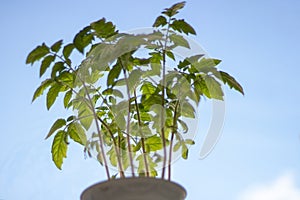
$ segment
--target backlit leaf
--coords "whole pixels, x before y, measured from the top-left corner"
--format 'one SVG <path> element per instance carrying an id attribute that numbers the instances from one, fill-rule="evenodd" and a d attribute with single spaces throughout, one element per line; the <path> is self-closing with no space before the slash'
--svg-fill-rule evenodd
<path id="1" fill-rule="evenodd" d="M 143 94 L 153 94 L 155 92 L 156 88 L 151 82 L 147 81 L 145 81 L 141 87 L 140 91 L 141 90 Z"/>
<path id="2" fill-rule="evenodd" d="M 164 16 L 160 16 L 158 17 L 157 17 L 153 25 L 153 27 L 157 27 L 166 25 L 167 24 L 167 20 Z"/>
<path id="3" fill-rule="evenodd" d="M 67 150 L 68 146 L 65 139 L 67 135 L 68 134 L 64 131 L 59 131 L 55 136 L 52 145 L 52 149 L 51 151 L 52 155 L 52 159 L 55 164 L 57 168 L 61 170 L 62 165 L 64 157 L 65 159 L 67 155 Z"/>
<path id="4" fill-rule="evenodd" d="M 186 143 L 182 143 L 181 154 L 183 159 L 187 159 L 188 157 L 188 149 L 186 145 L 184 144 Z"/>
<path id="5" fill-rule="evenodd" d="M 52 68 L 51 77 L 54 79 L 57 75 L 57 73 L 62 71 L 65 67 L 64 68 L 64 63 L 60 61 L 58 62 L 56 62 Z"/>
<path id="6" fill-rule="evenodd" d="M 190 57 L 185 58 L 184 60 L 179 62 L 178 67 L 180 69 L 181 69 L 191 64 L 198 62 L 200 58 L 204 56 L 203 54 L 197 54 L 199 55 L 195 55 Z"/>
<path id="7" fill-rule="evenodd" d="M 42 76 L 50 65 L 55 59 L 55 56 L 51 55 L 49 55 L 43 59 L 40 69 L 40 77 Z"/>
<path id="8" fill-rule="evenodd" d="M 137 86 L 139 82 L 142 75 L 142 74 L 141 70 L 136 69 L 136 70 L 131 71 L 128 78 L 128 86 L 130 90 L 134 90 Z"/>
<path id="9" fill-rule="evenodd" d="M 60 82 L 64 85 L 68 86 L 69 88 L 73 88 L 74 84 L 74 74 L 71 73 L 66 71 L 62 71 L 64 72 L 60 73 L 58 77 L 57 77 Z"/>
<path id="10" fill-rule="evenodd" d="M 195 144 L 195 141 L 191 139 L 186 139 L 184 142 L 186 143 L 184 144 L 193 145 Z"/>
<path id="11" fill-rule="evenodd" d="M 145 146 L 146 144 L 150 149 L 151 151 L 155 151 L 159 150 L 163 148 L 162 140 L 161 137 L 155 136 L 151 136 L 153 137 L 146 138 L 145 142 Z"/>
<path id="12" fill-rule="evenodd" d="M 174 145 L 173 150 L 175 152 L 179 150 L 181 146 L 181 141 L 179 141 Z"/>
<path id="13" fill-rule="evenodd" d="M 67 108 L 68 106 L 73 93 L 72 94 L 72 90 L 70 90 L 67 92 L 66 93 L 64 97 L 64 107 Z"/>
<path id="14" fill-rule="evenodd" d="M 100 38 L 108 38 L 116 34 L 117 33 L 116 28 L 113 24 L 112 22 L 106 22 L 106 19 L 104 18 L 101 19 L 95 22 L 91 23 L 91 28 L 95 31 L 96 35 Z"/>
<path id="15" fill-rule="evenodd" d="M 108 156 L 109 154 L 109 158 L 111 165 L 116 167 L 117 165 L 117 156 L 118 156 L 115 150 L 115 148 L 111 148 L 107 153 Z"/>
<path id="16" fill-rule="evenodd" d="M 122 67 L 121 66 L 120 64 L 116 64 L 118 65 L 114 65 L 110 71 L 109 71 L 107 79 L 107 85 L 109 86 L 114 84 L 115 80 L 116 79 L 118 78 L 121 72 Z"/>
<path id="17" fill-rule="evenodd" d="M 187 133 L 188 129 L 188 125 L 182 120 L 178 119 L 178 123 L 180 124 L 181 128 L 183 131 L 183 133 Z"/>
<path id="18" fill-rule="evenodd" d="M 63 51 L 63 55 L 65 59 L 68 59 L 71 53 L 75 47 L 74 44 L 71 43 L 65 46 L 64 47 Z"/>
<path id="19" fill-rule="evenodd" d="M 181 115 L 185 117 L 191 118 L 195 118 L 195 109 L 189 102 L 186 102 L 182 103 Z"/>
<path id="20" fill-rule="evenodd" d="M 183 32 L 188 35 L 189 33 L 195 35 L 196 35 L 196 33 L 193 27 L 186 22 L 182 19 L 178 20 L 176 20 L 169 26 L 174 30 L 179 31 L 181 33 Z"/>
<path id="21" fill-rule="evenodd" d="M 223 96 L 224 96 L 221 86 L 221 84 L 214 79 L 214 78 L 210 76 L 206 76 L 205 78 L 205 82 L 209 91 L 210 95 L 210 97 L 214 99 L 223 100 Z"/>
<path id="22" fill-rule="evenodd" d="M 33 102 L 37 97 L 41 96 L 46 89 L 53 83 L 53 80 L 51 79 L 46 79 L 46 80 L 41 83 L 41 84 L 36 90 L 33 96 L 32 101 Z"/>
<path id="23" fill-rule="evenodd" d="M 84 53 L 84 48 L 90 44 L 93 39 L 93 35 L 90 33 L 89 32 L 91 28 L 92 27 L 88 26 L 86 27 L 77 34 L 74 38 L 73 43 L 75 47 L 79 52 Z"/>
<path id="24" fill-rule="evenodd" d="M 197 72 L 202 72 L 206 73 L 210 71 L 211 69 L 212 68 L 218 65 L 221 61 L 222 60 L 211 58 L 203 58 L 198 62 L 193 63 L 193 66 L 199 71 Z"/>
<path id="25" fill-rule="evenodd" d="M 181 46 L 183 47 L 190 48 L 188 41 L 182 36 L 181 35 L 173 34 L 169 36 L 171 37 L 170 38 L 173 43 L 177 46 Z"/>
<path id="26" fill-rule="evenodd" d="M 88 130 L 90 127 L 92 123 L 94 118 L 92 110 L 88 107 L 86 103 L 82 103 L 80 108 L 79 110 L 79 114 L 80 122 L 85 129 Z"/>
<path id="27" fill-rule="evenodd" d="M 48 111 L 54 103 L 60 91 L 61 87 L 59 84 L 56 83 L 52 85 L 47 94 L 46 104 L 47 106 Z"/>
<path id="28" fill-rule="evenodd" d="M 164 14 L 168 16 L 169 17 L 171 17 L 177 14 L 179 12 L 177 11 L 181 9 L 185 6 L 185 2 L 180 2 L 178 3 L 177 3 L 171 6 L 170 8 L 166 8 L 165 11 L 161 12 Z"/>
<path id="29" fill-rule="evenodd" d="M 82 126 L 78 123 L 74 122 L 75 123 L 71 123 L 68 127 L 67 133 L 69 134 L 70 138 L 74 140 L 76 142 L 80 144 L 85 146 L 87 141 L 86 135 L 84 130 Z"/>
<path id="30" fill-rule="evenodd" d="M 26 64 L 32 64 L 40 59 L 49 53 L 49 47 L 46 46 L 44 42 L 42 45 L 38 46 L 33 50 L 31 51 L 27 57 L 26 62 Z"/>
<path id="31" fill-rule="evenodd" d="M 221 76 L 224 83 L 225 84 L 229 84 L 227 85 L 231 88 L 233 88 L 238 91 L 242 94 L 244 95 L 244 92 L 242 87 L 232 76 L 225 72 L 221 71 L 220 72 Z"/>
<path id="32" fill-rule="evenodd" d="M 166 51 L 166 55 L 170 58 L 175 61 L 175 57 L 173 53 L 174 52 L 168 51 Z"/>
<path id="33" fill-rule="evenodd" d="M 60 50 L 63 40 L 60 40 L 58 41 L 51 46 L 51 50 L 54 52 L 58 52 Z"/>
<path id="34" fill-rule="evenodd" d="M 54 123 L 50 129 L 50 130 L 46 137 L 44 138 L 46 139 L 50 137 L 53 133 L 62 127 L 66 125 L 66 121 L 63 119 L 57 119 Z"/>

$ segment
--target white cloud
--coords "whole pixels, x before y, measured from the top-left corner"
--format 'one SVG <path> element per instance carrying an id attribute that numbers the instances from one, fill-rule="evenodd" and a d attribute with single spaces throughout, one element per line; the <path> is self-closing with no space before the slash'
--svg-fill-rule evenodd
<path id="1" fill-rule="evenodd" d="M 264 184 L 260 184 L 249 188 L 244 191 L 238 199 L 239 200 L 300 200 L 300 188 L 297 188 L 294 178 L 293 174 L 289 173 L 288 173 L 276 179 L 275 181 Z"/>

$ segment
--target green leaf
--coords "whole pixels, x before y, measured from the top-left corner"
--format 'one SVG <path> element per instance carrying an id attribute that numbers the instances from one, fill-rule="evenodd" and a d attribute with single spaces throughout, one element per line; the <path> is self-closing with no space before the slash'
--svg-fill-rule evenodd
<path id="1" fill-rule="evenodd" d="M 206 96 L 209 98 L 211 98 L 209 91 L 205 82 L 201 75 L 199 75 L 198 77 L 197 75 L 196 81 L 195 79 L 194 86 L 195 94 L 198 99 L 200 99 L 200 96 L 204 94 Z"/>
<path id="2" fill-rule="evenodd" d="M 109 88 L 105 90 L 101 93 L 104 95 L 111 95 L 121 98 L 123 98 L 123 94 L 120 90 Z"/>
<path id="3" fill-rule="evenodd" d="M 173 43 L 177 46 L 181 46 L 183 47 L 190 48 L 188 41 L 182 36 L 181 35 L 173 34 L 169 36 L 171 37 L 170 38 Z"/>
<path id="4" fill-rule="evenodd" d="M 74 38 L 73 43 L 75 47 L 79 52 L 83 54 L 84 52 L 84 48 L 90 44 L 93 39 L 93 35 L 90 33 L 88 32 L 92 29 L 90 28 L 92 27 L 88 26 L 86 27 L 77 34 Z"/>
<path id="5" fill-rule="evenodd" d="M 145 174 L 145 166 L 144 157 L 143 156 L 145 155 L 140 154 L 142 155 L 139 155 L 136 159 L 138 162 L 138 171 L 139 175 Z"/>
<path id="6" fill-rule="evenodd" d="M 82 126 L 78 123 L 74 122 L 75 123 L 71 123 L 68 127 L 68 128 L 67 132 L 71 139 L 72 139 L 76 142 L 84 146 L 86 145 L 87 141 L 86 135 L 84 130 Z"/>
<path id="7" fill-rule="evenodd" d="M 52 85 L 47 94 L 46 104 L 47 106 L 48 111 L 54 103 L 59 93 L 62 86 L 60 86 L 60 85 L 56 83 Z"/>
<path id="8" fill-rule="evenodd" d="M 64 131 L 59 131 L 55 136 L 52 145 L 52 149 L 51 151 L 52 155 L 52 159 L 54 162 L 57 168 L 61 170 L 62 165 L 64 157 L 65 159 L 67 154 L 67 149 L 68 147 L 65 139 L 67 135 L 68 134 Z"/>
<path id="9" fill-rule="evenodd" d="M 195 108 L 188 102 L 183 102 L 181 106 L 182 106 L 181 113 L 182 116 L 190 118 L 195 118 Z"/>
<path id="10" fill-rule="evenodd" d="M 96 35 L 100 38 L 104 38 L 105 39 L 110 37 L 116 34 L 117 34 L 116 28 L 113 24 L 112 22 L 106 22 L 106 19 L 104 18 L 101 19 L 95 22 L 91 23 L 91 28 L 95 31 Z"/>
<path id="11" fill-rule="evenodd" d="M 214 67 L 218 65 L 221 61 L 222 60 L 211 58 L 203 58 L 198 62 L 196 62 L 192 64 L 198 71 L 199 72 L 203 72 L 207 73 L 208 72 Z"/>
<path id="12" fill-rule="evenodd" d="M 31 51 L 27 57 L 26 62 L 26 64 L 32 64 L 40 59 L 49 53 L 49 47 L 46 46 L 44 42 L 42 45 L 38 46 L 33 50 Z"/>
<path id="13" fill-rule="evenodd" d="M 45 73 L 47 69 L 50 65 L 55 59 L 55 56 L 51 55 L 49 55 L 43 59 L 40 69 L 40 77 Z"/>
<path id="14" fill-rule="evenodd" d="M 186 143 L 184 144 L 193 145 L 195 144 L 195 141 L 191 139 L 186 139 L 184 142 Z"/>
<path id="15" fill-rule="evenodd" d="M 60 49 L 62 44 L 63 40 L 60 40 L 58 41 L 51 46 L 51 49 L 52 51 L 57 53 Z"/>
<path id="16" fill-rule="evenodd" d="M 64 47 L 63 51 L 63 55 L 65 59 L 68 59 L 71 53 L 75 47 L 74 44 L 71 43 L 65 46 Z"/>
<path id="17" fill-rule="evenodd" d="M 178 119 L 178 122 L 182 128 L 183 132 L 183 133 L 187 133 L 188 129 L 188 125 L 182 120 Z M 183 109 L 184 109 L 184 108 L 183 107 Z"/>
<path id="18" fill-rule="evenodd" d="M 172 29 L 181 33 L 183 32 L 188 35 L 189 33 L 195 35 L 196 35 L 196 33 L 193 27 L 186 22 L 182 19 L 178 20 L 175 20 L 170 26 Z"/>
<path id="19" fill-rule="evenodd" d="M 53 79 L 57 76 L 57 72 L 61 72 L 65 67 L 64 68 L 64 63 L 60 61 L 58 62 L 56 62 L 52 68 L 51 76 Z"/>
<path id="20" fill-rule="evenodd" d="M 142 85 L 140 91 L 142 91 L 142 94 L 154 94 L 156 90 L 156 88 L 151 82 L 147 81 L 145 81 Z"/>
<path id="21" fill-rule="evenodd" d="M 76 119 L 76 117 L 71 115 L 71 117 L 70 115 L 67 119 L 67 122 L 74 121 L 72 120 Z"/>
<path id="22" fill-rule="evenodd" d="M 175 152 L 179 150 L 181 146 L 181 141 L 179 141 L 174 145 L 173 150 L 173 152 Z"/>
<path id="23" fill-rule="evenodd" d="M 150 172 L 150 177 L 154 177 L 157 176 L 157 172 L 155 168 L 157 167 L 157 163 L 154 162 L 152 157 L 149 156 L 149 154 L 143 154 L 139 155 L 136 159 L 138 162 L 138 170 L 139 176 L 145 176 L 146 174 L 146 170 L 144 158 L 146 158 L 148 166 L 149 174 Z"/>
<path id="24" fill-rule="evenodd" d="M 85 129 L 88 130 L 90 127 L 92 123 L 94 118 L 92 110 L 86 105 L 88 103 L 82 103 L 80 108 L 79 110 L 79 114 L 80 122 Z"/>
<path id="25" fill-rule="evenodd" d="M 36 90 L 33 96 L 32 101 L 33 102 L 37 97 L 41 96 L 46 89 L 53 83 L 53 80 L 51 79 L 46 79 L 46 80 L 41 83 L 41 84 Z"/>
<path id="26" fill-rule="evenodd" d="M 162 97 L 161 96 L 156 94 L 151 94 L 153 95 L 149 95 L 149 97 L 145 100 L 142 102 L 143 107 L 144 105 L 145 110 L 149 110 L 153 105 L 160 105 L 162 101 Z"/>
<path id="27" fill-rule="evenodd" d="M 205 55 L 201 54 L 198 54 L 190 57 L 185 58 L 184 60 L 179 62 L 178 67 L 180 69 L 181 69 L 189 65 L 200 61 L 198 60 Z"/>
<path id="28" fill-rule="evenodd" d="M 59 81 L 70 88 L 73 88 L 74 86 L 74 80 L 75 82 L 74 74 L 66 71 L 65 71 L 61 73 L 59 73 L 61 74 L 57 77 Z"/>
<path id="29" fill-rule="evenodd" d="M 141 148 L 141 141 L 140 141 L 135 145 L 133 146 L 132 151 L 135 152 L 139 151 Z"/>
<path id="30" fill-rule="evenodd" d="M 150 151 L 155 151 L 159 150 L 163 148 L 162 140 L 161 137 L 155 136 L 151 136 L 153 137 L 146 138 L 145 141 L 145 145 L 147 145 L 149 147 Z"/>
<path id="31" fill-rule="evenodd" d="M 171 17 L 177 14 L 179 12 L 177 11 L 181 9 L 185 6 L 185 2 L 180 2 L 175 4 L 169 8 L 166 8 L 165 11 L 161 12 L 164 14 L 168 16 L 169 17 Z"/>
<path id="32" fill-rule="evenodd" d="M 209 76 L 206 76 L 205 78 L 205 82 L 207 86 L 208 90 L 210 94 L 210 98 L 221 100 L 223 100 L 223 96 L 224 96 L 220 83 L 216 81 L 213 77 Z"/>
<path id="33" fill-rule="evenodd" d="M 158 17 L 157 17 L 153 25 L 153 27 L 157 27 L 166 25 L 167 24 L 167 20 L 164 16 L 160 16 Z"/>
<path id="34" fill-rule="evenodd" d="M 73 93 L 72 94 L 72 90 L 70 90 L 67 92 L 66 93 L 64 97 L 64 107 L 67 108 L 68 106 Z"/>
<path id="35" fill-rule="evenodd" d="M 120 90 L 114 89 L 112 93 L 113 95 L 117 97 L 122 98 L 124 97 L 122 92 Z"/>
<path id="36" fill-rule="evenodd" d="M 140 79 L 142 75 L 142 74 L 141 70 L 137 69 L 136 69 L 132 71 L 131 71 L 128 78 L 128 86 L 131 91 L 135 89 L 140 81 Z"/>
<path id="37" fill-rule="evenodd" d="M 186 145 L 184 144 L 186 143 L 182 143 L 182 146 L 181 151 L 182 157 L 183 159 L 187 159 L 188 157 L 188 149 Z"/>
<path id="38" fill-rule="evenodd" d="M 109 154 L 109 158 L 111 165 L 116 167 L 117 165 L 117 156 L 118 156 L 115 150 L 116 149 L 112 147 L 107 153 L 108 156 Z"/>
<path id="39" fill-rule="evenodd" d="M 50 130 L 46 137 L 44 138 L 47 139 L 56 131 L 62 127 L 66 125 L 66 121 L 63 119 L 57 119 L 54 123 L 50 129 Z"/>
<path id="40" fill-rule="evenodd" d="M 244 95 L 244 92 L 242 87 L 232 76 L 225 72 L 221 71 L 220 72 L 221 76 L 224 83 L 225 84 L 229 84 L 227 85 L 231 88 L 233 88 L 238 91 L 242 94 Z"/>
<path id="41" fill-rule="evenodd" d="M 110 86 L 114 84 L 115 82 L 115 78 L 116 80 L 119 76 L 121 72 L 122 67 L 121 66 L 120 64 L 115 64 L 117 65 L 114 65 L 110 71 L 109 71 L 107 79 L 107 86 Z"/>
<path id="42" fill-rule="evenodd" d="M 175 61 L 175 57 L 173 53 L 174 52 L 168 51 L 166 51 L 166 55 L 170 58 Z"/>
<path id="43" fill-rule="evenodd" d="M 151 115 L 149 113 L 145 112 L 140 112 L 140 117 L 142 121 L 151 121 Z"/>

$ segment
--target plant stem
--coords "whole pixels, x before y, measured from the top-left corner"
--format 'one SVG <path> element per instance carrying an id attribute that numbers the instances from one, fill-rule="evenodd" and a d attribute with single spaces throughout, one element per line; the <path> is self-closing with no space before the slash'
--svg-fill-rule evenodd
<path id="1" fill-rule="evenodd" d="M 104 151 L 103 138 L 101 134 L 100 127 L 97 119 L 98 119 L 97 113 L 96 113 L 93 105 L 92 100 L 88 92 L 88 90 L 84 82 L 85 81 L 82 81 L 80 77 L 79 79 L 81 80 L 83 85 L 85 89 L 86 93 L 91 105 L 90 104 L 90 108 L 93 113 L 94 119 L 95 119 L 96 127 L 99 139 L 99 143 L 101 151 L 102 157 L 105 167 L 106 172 L 108 179 L 109 181 L 110 179 L 110 175 L 107 162 Z"/>
<path id="2" fill-rule="evenodd" d="M 129 158 L 131 169 L 132 176 L 135 177 L 133 161 L 133 159 L 131 151 L 131 144 L 129 134 L 130 136 L 130 115 L 131 111 L 130 106 L 131 108 L 130 97 L 130 90 L 127 76 L 125 67 L 123 65 L 121 60 L 119 59 L 118 59 L 122 67 L 125 80 L 127 89 L 128 102 L 128 106 L 127 123 L 127 132 L 126 136 L 128 148 L 128 152 Z"/>
<path id="3" fill-rule="evenodd" d="M 177 110 L 179 103 L 179 101 L 177 101 L 175 107 L 173 121 L 173 128 L 170 141 L 169 153 L 168 170 L 168 179 L 170 182 L 171 178 L 171 170 L 172 154 L 173 142 L 175 133 L 177 132 Z"/>
<path id="4" fill-rule="evenodd" d="M 171 17 L 170 19 L 169 17 L 167 31 L 165 37 L 165 43 L 163 47 L 162 53 L 163 59 L 163 68 L 162 87 L 162 100 L 161 104 L 163 108 L 162 107 L 161 116 L 161 132 L 163 147 L 163 153 L 164 155 L 163 160 L 162 173 L 161 178 L 164 179 L 165 175 L 165 174 L 167 159 L 166 141 L 165 134 L 165 113 L 164 114 L 165 108 L 165 90 L 166 90 L 165 86 L 166 82 L 165 78 L 166 74 L 166 50 L 168 39 L 170 24 Z"/>
<path id="5" fill-rule="evenodd" d="M 145 149 L 145 137 L 143 133 L 143 131 L 141 131 L 142 124 L 141 123 L 140 113 L 139 111 L 137 99 L 136 91 L 134 88 L 134 95 L 135 103 L 137 114 L 138 121 L 140 133 L 141 133 L 141 141 L 143 156 L 145 166 L 146 176 L 148 177 L 150 176 L 149 172 L 149 168 L 146 154 L 147 153 Z"/>
<path id="6" fill-rule="evenodd" d="M 109 133 L 111 138 L 112 138 L 115 151 L 117 155 L 117 160 L 119 168 L 120 177 L 123 178 L 125 178 L 124 170 L 123 167 L 122 162 L 120 158 L 121 155 L 119 149 L 120 151 L 120 147 L 118 150 L 118 145 L 115 138 L 114 138 L 113 134 L 110 129 L 108 125 L 99 117 L 97 115 L 98 120 L 103 124 Z"/>
<path id="7" fill-rule="evenodd" d="M 90 106 L 88 102 L 86 102 L 88 106 L 91 110 L 93 113 L 93 114 L 95 121 L 98 134 L 99 139 L 99 143 L 101 152 L 101 155 L 103 160 L 106 173 L 108 181 L 109 179 L 110 181 L 110 173 L 109 171 L 107 162 L 106 157 L 104 152 L 103 139 L 101 135 L 99 124 L 97 119 L 97 115 L 94 109 L 91 98 L 88 92 L 88 90 L 86 86 L 84 81 L 82 80 L 80 76 L 78 76 L 77 71 L 64 59 L 56 54 L 54 54 L 54 55 L 59 57 L 69 68 L 70 70 L 74 72 L 77 78 L 79 78 L 80 81 L 85 89 L 86 93 L 88 97 L 88 99 L 91 105 Z M 75 91 L 72 87 L 72 91 L 74 92 Z"/>

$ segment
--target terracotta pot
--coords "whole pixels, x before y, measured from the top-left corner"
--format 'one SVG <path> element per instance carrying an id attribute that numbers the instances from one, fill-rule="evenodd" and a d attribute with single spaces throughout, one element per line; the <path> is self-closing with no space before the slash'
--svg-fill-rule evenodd
<path id="1" fill-rule="evenodd" d="M 123 179 L 116 179 L 95 184 L 86 189 L 81 195 L 81 200 L 184 200 L 186 196 L 186 192 L 184 188 L 177 183 L 171 182 L 165 180 L 152 178 L 127 178 Z"/>

